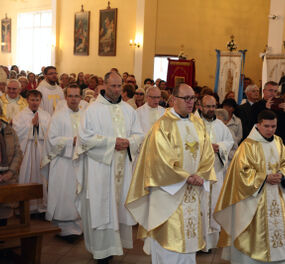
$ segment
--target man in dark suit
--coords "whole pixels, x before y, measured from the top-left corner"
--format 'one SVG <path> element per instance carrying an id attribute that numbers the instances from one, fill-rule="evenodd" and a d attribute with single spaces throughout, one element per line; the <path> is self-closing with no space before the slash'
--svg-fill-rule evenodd
<path id="1" fill-rule="evenodd" d="M 249 134 L 253 126 L 253 120 L 252 105 L 258 101 L 259 99 L 259 88 L 254 84 L 250 84 L 252 85 L 248 85 L 245 91 L 246 97 L 247 97 L 246 102 L 241 105 L 238 107 L 236 115 L 241 119 L 243 130 L 243 136 L 242 140 L 244 140 Z"/>

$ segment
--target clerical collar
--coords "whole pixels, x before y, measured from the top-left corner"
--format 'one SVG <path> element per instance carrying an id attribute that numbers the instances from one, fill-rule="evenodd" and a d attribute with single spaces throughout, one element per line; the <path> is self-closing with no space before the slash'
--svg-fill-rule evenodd
<path id="1" fill-rule="evenodd" d="M 178 116 L 182 119 L 189 119 L 189 114 L 186 115 L 188 116 L 182 116 L 178 113 L 176 112 L 174 108 L 171 109 L 171 110 L 174 114 Z"/>
<path id="2" fill-rule="evenodd" d="M 271 142 L 274 140 L 274 134 L 272 137 L 268 138 L 264 137 L 260 132 L 256 126 L 255 128 L 259 133 L 266 141 Z"/>
<path id="3" fill-rule="evenodd" d="M 109 103 L 113 104 L 117 104 L 121 102 L 122 98 L 121 95 L 118 99 L 117 102 L 114 102 L 105 95 L 105 90 L 101 90 L 100 93 Z"/>

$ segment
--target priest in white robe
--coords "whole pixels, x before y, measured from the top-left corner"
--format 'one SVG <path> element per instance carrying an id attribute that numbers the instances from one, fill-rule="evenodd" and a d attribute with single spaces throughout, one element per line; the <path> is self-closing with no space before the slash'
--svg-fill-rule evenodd
<path id="1" fill-rule="evenodd" d="M 160 96 L 161 98 L 161 92 L 159 88 L 150 86 L 147 90 L 146 93 L 146 103 L 142 106 L 136 109 L 141 126 L 143 131 L 145 135 L 149 132 L 154 123 L 164 114 L 165 110 L 163 107 L 159 106 Z"/>
<path id="2" fill-rule="evenodd" d="M 219 195 L 221 189 L 223 184 L 224 176 L 225 169 L 227 168 L 228 157 L 231 149 L 234 143 L 234 141 L 230 131 L 226 125 L 220 120 L 216 118 L 215 113 L 216 104 L 216 100 L 213 96 L 205 95 L 201 101 L 201 112 L 200 110 L 201 117 L 204 123 L 215 153 L 215 162 L 214 167 L 216 175 L 217 181 L 211 185 L 210 192 L 203 192 L 203 196 L 201 209 L 203 214 L 204 233 L 206 244 L 204 251 L 208 251 L 213 248 L 216 248 L 218 243 L 220 228 L 219 224 L 213 219 L 213 214 Z"/>
<path id="3" fill-rule="evenodd" d="M 0 102 L 2 109 L 2 117 L 6 122 L 11 123 L 13 118 L 22 110 L 27 106 L 27 101 L 20 95 L 21 89 L 21 85 L 17 80 L 13 79 L 10 79 L 7 84 L 6 91 L 0 98 Z"/>
<path id="4" fill-rule="evenodd" d="M 55 110 L 58 101 L 64 99 L 64 94 L 61 87 L 57 85 L 58 77 L 56 70 L 56 68 L 52 66 L 49 66 L 44 69 L 44 75 L 45 79 L 41 82 L 37 88 L 42 94 L 42 99 L 40 107 L 44 110 L 48 112 L 49 112 L 51 116 Z"/>
<path id="5" fill-rule="evenodd" d="M 50 114 L 47 112 L 39 108 L 42 96 L 40 92 L 36 90 L 30 90 L 27 94 L 27 98 L 28 106 L 18 113 L 13 120 L 13 127 L 17 134 L 21 149 L 24 155 L 19 174 L 19 184 L 28 183 L 36 183 L 43 184 L 43 199 L 34 200 L 30 201 L 30 211 L 33 213 L 41 213 L 46 211 L 47 193 L 47 183 L 40 173 L 40 166 L 44 141 L 45 136 L 50 119 Z"/>
<path id="6" fill-rule="evenodd" d="M 81 112 L 78 107 L 80 100 L 80 89 L 77 85 L 76 87 L 68 87 L 65 91 L 65 97 L 68 104 L 60 110 L 55 112 L 51 119 L 48 129 L 44 147 L 43 157 L 41 166 L 42 168 L 42 173 L 48 178 L 48 198 L 46 218 L 47 220 L 52 221 L 62 229 L 60 235 L 68 240 L 76 237 L 82 234 L 81 220 L 75 205 L 76 191 L 76 178 L 75 167 L 72 161 L 75 146 L 77 138 L 79 122 L 80 124 Z"/>
<path id="7" fill-rule="evenodd" d="M 258 116 L 258 123 L 254 126 L 249 135 L 241 144 L 236 152 L 228 170 L 225 180 L 215 211 L 214 216 L 217 221 L 222 227 L 221 237 L 219 241 L 219 247 L 224 247 L 223 251 L 222 258 L 229 260 L 232 264 L 259 264 L 264 263 L 281 264 L 285 263 L 285 191 L 285 148 L 281 138 L 274 134 L 277 127 L 277 119 L 275 113 L 269 110 L 264 110 Z"/>
<path id="8" fill-rule="evenodd" d="M 121 100 L 122 78 L 116 73 L 110 72 L 105 75 L 105 90 L 101 91 L 95 102 L 89 105 L 84 114 L 79 132 L 79 136 L 77 152 L 75 158 L 79 156 L 80 164 L 80 169 L 78 175 L 78 205 L 83 223 L 85 244 L 87 249 L 99 263 L 108 263 L 112 256 L 117 255 L 123 255 L 123 248 L 132 248 L 132 226 L 136 223 L 124 205 L 132 176 L 132 159 L 143 139 L 143 133 L 140 126 L 136 111 L 128 104 Z"/>
<path id="9" fill-rule="evenodd" d="M 203 123 L 201 119 L 191 114 L 195 100 L 194 92 L 192 88 L 186 84 L 181 84 L 173 90 L 174 100 L 174 107 L 170 109 L 156 122 L 144 141 L 127 198 L 126 206 L 140 225 L 138 235 L 140 239 L 145 239 L 144 250 L 147 254 L 152 254 L 152 264 L 196 264 L 196 252 L 204 248 L 206 244 L 203 238 L 203 229 L 201 215 L 201 194 L 204 189 L 208 191 L 210 183 L 216 180 L 213 168 L 214 160 L 214 153 Z"/>

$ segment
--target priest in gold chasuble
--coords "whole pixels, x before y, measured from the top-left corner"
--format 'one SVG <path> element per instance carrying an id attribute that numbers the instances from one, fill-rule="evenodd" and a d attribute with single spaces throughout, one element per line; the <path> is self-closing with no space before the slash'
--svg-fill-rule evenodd
<path id="1" fill-rule="evenodd" d="M 227 173 L 217 204 L 214 215 L 217 222 L 221 225 L 222 229 L 218 246 L 224 247 L 222 257 L 236 264 L 278 263 L 285 263 L 285 181 L 285 149 L 281 138 L 274 135 L 277 125 L 277 120 L 275 114 L 271 111 L 265 110 L 258 115 L 258 122 L 249 135 L 240 146 L 235 154 Z"/>
<path id="2" fill-rule="evenodd" d="M 138 237 L 145 240 L 144 247 L 145 252 L 152 255 L 152 264 L 165 263 L 196 263 L 196 252 L 204 248 L 205 244 L 203 239 L 202 218 L 200 207 L 200 198 L 203 187 L 209 191 L 210 182 L 217 180 L 213 169 L 214 161 L 214 153 L 203 123 L 201 119 L 191 114 L 195 99 L 193 89 L 185 84 L 180 84 L 173 92 L 175 97 L 174 108 L 168 109 L 164 115 L 155 123 L 144 141 L 133 177 L 126 202 L 126 206 L 140 226 L 139 228 Z"/>

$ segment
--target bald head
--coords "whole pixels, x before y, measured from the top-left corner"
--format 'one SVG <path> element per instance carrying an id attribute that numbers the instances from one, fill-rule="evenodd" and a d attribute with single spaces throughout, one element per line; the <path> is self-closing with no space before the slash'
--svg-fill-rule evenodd
<path id="1" fill-rule="evenodd" d="M 151 87 L 148 88 L 146 92 L 146 101 L 148 105 L 152 108 L 156 108 L 158 107 L 161 96 L 161 92 L 159 88 L 151 86 Z"/>
<path id="2" fill-rule="evenodd" d="M 184 84 L 180 84 L 177 88 L 175 88 L 173 92 L 174 100 L 174 108 L 175 112 L 182 116 L 186 116 L 190 113 L 192 112 L 195 101 L 196 98 L 193 90 L 191 86 L 188 85 L 183 83 Z"/>

